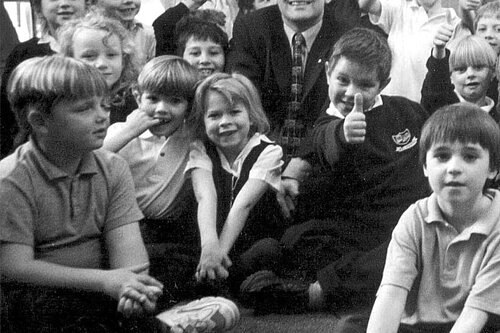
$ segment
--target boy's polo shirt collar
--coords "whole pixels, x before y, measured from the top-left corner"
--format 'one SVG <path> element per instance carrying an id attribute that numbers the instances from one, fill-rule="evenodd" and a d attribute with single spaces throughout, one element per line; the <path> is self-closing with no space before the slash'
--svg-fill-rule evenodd
<path id="1" fill-rule="evenodd" d="M 43 153 L 31 138 L 27 145 L 27 150 L 31 152 L 34 162 L 38 164 L 40 168 L 40 170 L 48 179 L 53 180 L 61 178 L 65 178 L 72 177 L 62 170 L 47 159 Z M 93 152 L 89 152 L 83 156 L 78 169 L 77 175 L 90 174 L 94 174 L 98 173 L 98 169 L 96 161 Z"/>
<path id="2" fill-rule="evenodd" d="M 469 239 L 472 234 L 480 234 L 486 236 L 491 235 L 492 230 L 498 222 L 498 219 L 500 215 L 500 192 L 497 190 L 488 189 L 486 192 L 486 196 L 492 201 L 490 207 L 487 212 L 470 226 L 463 230 L 461 234 L 457 236 L 457 240 L 464 240 Z M 429 198 L 427 205 L 428 209 L 428 214 L 424 219 L 427 224 L 435 223 L 440 223 L 446 226 L 451 226 L 444 218 L 439 207 L 436 194 L 434 192 Z"/>
<path id="3" fill-rule="evenodd" d="M 326 111 L 327 115 L 334 116 L 341 119 L 345 119 L 345 116 L 334 106 L 333 102 L 329 102 L 331 103 Z M 375 97 L 374 102 L 374 103 L 371 107 L 364 111 L 365 113 L 375 108 L 383 105 L 383 101 L 380 94 Z"/>
<path id="4" fill-rule="evenodd" d="M 489 97 L 487 96 L 485 97 L 486 105 L 480 107 L 482 110 L 488 113 L 492 110 L 495 104 L 493 100 Z M 454 91 L 460 102 L 466 102 L 466 100 L 456 91 L 458 90 L 454 90 Z"/>

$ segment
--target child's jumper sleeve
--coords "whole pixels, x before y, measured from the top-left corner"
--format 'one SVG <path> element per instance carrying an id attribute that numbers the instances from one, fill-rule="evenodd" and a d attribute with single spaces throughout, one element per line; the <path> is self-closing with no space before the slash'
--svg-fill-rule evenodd
<path id="1" fill-rule="evenodd" d="M 334 116 L 324 115 L 317 120 L 313 133 L 313 145 L 321 160 L 332 167 L 338 160 L 343 147 L 346 143 L 343 131 L 344 120 Z"/>
<path id="2" fill-rule="evenodd" d="M 422 95 L 421 104 L 428 113 L 432 113 L 443 106 L 459 102 L 459 100 L 454 90 L 454 86 L 451 82 L 449 68 L 449 61 L 450 51 L 446 48 L 446 56 L 442 59 L 435 58 L 431 55 L 427 61 L 426 66 L 428 71 L 424 80 L 421 92 Z"/>

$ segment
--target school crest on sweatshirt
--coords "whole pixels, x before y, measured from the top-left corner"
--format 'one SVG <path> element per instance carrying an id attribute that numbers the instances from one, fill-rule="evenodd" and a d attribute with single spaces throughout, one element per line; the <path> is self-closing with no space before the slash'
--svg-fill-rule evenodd
<path id="1" fill-rule="evenodd" d="M 403 131 L 395 135 L 391 135 L 393 140 L 397 146 L 396 148 L 396 152 L 402 152 L 415 146 L 417 142 L 418 141 L 416 137 L 412 135 L 409 129 L 408 128 Z"/>

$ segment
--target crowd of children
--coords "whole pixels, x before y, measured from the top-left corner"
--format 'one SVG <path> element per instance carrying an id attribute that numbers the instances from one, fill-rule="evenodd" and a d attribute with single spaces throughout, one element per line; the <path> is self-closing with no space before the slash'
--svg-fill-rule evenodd
<path id="1" fill-rule="evenodd" d="M 323 13 L 328 1 L 240 1 L 239 23 L 245 15 L 281 12 L 287 39 L 294 29 L 305 25 L 304 40 L 332 42 L 318 58 L 327 79 L 328 96 L 321 113 L 290 162 L 284 158 L 267 105 L 272 105 L 260 83 L 238 72 L 234 45 L 225 15 L 203 6 L 207 0 L 184 0 L 161 15 L 150 28 L 135 20 L 141 0 L 98 0 L 92 3 L 75 0 L 42 0 L 34 3 L 42 23 L 42 36 L 20 44 L 12 52 L 2 79 L 0 202 L 1 329 L 7 332 L 190 332 L 231 330 L 239 323 L 238 303 L 254 309 L 256 313 L 293 313 L 318 310 L 361 309 L 360 315 L 341 318 L 334 332 L 494 332 L 500 329 L 500 268 L 496 267 L 500 254 L 500 204 L 499 200 L 500 140 L 498 93 L 500 38 L 500 0 L 479 5 L 463 0 L 458 16 L 453 9 L 442 7 L 441 0 L 358 0 L 354 15 L 364 12 L 363 27 L 350 28 L 340 38 L 323 35 Z M 319 74 L 310 62 L 320 46 L 306 46 L 304 78 Z M 278 74 L 275 56 L 270 53 L 263 57 L 272 64 L 264 75 L 269 82 Z M 302 89 L 290 78 L 276 77 L 288 89 Z M 231 57 L 232 73 L 225 64 Z"/>

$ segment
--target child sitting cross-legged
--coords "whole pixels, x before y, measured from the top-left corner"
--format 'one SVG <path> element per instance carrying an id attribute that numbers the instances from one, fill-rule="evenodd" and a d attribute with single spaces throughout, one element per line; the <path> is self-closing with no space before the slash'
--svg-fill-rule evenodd
<path id="1" fill-rule="evenodd" d="M 18 120 L 27 122 L 32 128 L 30 140 L 0 162 L 0 264 L 2 268 L 2 289 L 7 307 L 2 307 L 2 324 L 5 331 L 14 332 L 70 331 L 82 327 L 91 330 L 103 327 L 116 332 L 120 326 L 120 312 L 126 317 L 154 312 L 158 296 L 162 293 L 162 284 L 147 274 L 149 260 L 140 234 L 138 222 L 142 217 L 135 200 L 130 172 L 125 162 L 114 154 L 100 150 L 108 127 L 108 113 L 100 106 L 107 87 L 104 77 L 94 68 L 77 60 L 60 56 L 50 56 L 42 58 L 32 58 L 20 64 L 11 75 L 7 91 Z"/>
<path id="2" fill-rule="evenodd" d="M 2 291 L 1 324 L 4 332 L 124 332 L 140 330 L 154 332 L 166 332 L 171 328 L 176 332 L 192 331 L 194 326 L 201 325 L 223 329 L 234 327 L 240 315 L 233 302 L 220 298 L 206 298 L 162 313 L 158 319 L 152 316 L 156 310 L 158 297 L 162 294 L 163 285 L 148 275 L 149 259 L 141 236 L 138 222 L 143 216 L 136 203 L 132 178 L 126 162 L 117 155 L 101 149 L 109 123 L 109 113 L 100 105 L 108 90 L 104 77 L 93 67 L 76 59 L 60 56 L 27 59 L 15 69 L 8 83 L 8 96 L 20 122 L 28 122 L 32 129 L 30 140 L 0 162 L 0 255 Z"/>
<path id="3" fill-rule="evenodd" d="M 468 36 L 461 39 L 456 43 L 455 49 L 451 52 L 445 48 L 450 36 L 445 31 L 437 34 L 435 38 L 431 56 L 426 63 L 428 71 L 422 87 L 422 97 L 421 104 L 430 114 L 440 107 L 462 101 L 466 101 L 477 105 L 487 112 L 498 122 L 500 118 L 495 107 L 495 101 L 486 95 L 495 76 L 496 60 L 497 56 L 494 50 L 483 38 L 476 36 Z"/>
<path id="4" fill-rule="evenodd" d="M 229 278 L 228 285 L 230 291 L 236 291 L 244 276 L 259 269 L 276 267 L 280 259 L 280 246 L 274 238 L 280 234 L 278 206 L 273 206 L 276 191 L 280 191 L 281 183 L 282 149 L 265 136 L 269 129 L 269 124 L 262 108 L 257 90 L 247 78 L 241 75 L 217 73 L 205 79 L 197 88 L 193 111 L 189 123 L 195 136 L 199 139 L 192 144 L 189 160 L 186 170 L 191 176 L 193 187 L 198 204 L 198 222 L 201 240 L 201 254 L 196 275 L 199 281 L 220 281 Z"/>
<path id="5" fill-rule="evenodd" d="M 198 234 L 194 215 L 195 203 L 190 181 L 186 181 L 184 171 L 189 157 L 190 138 L 184 122 L 190 111 L 198 77 L 196 69 L 183 59 L 175 56 L 159 56 L 147 63 L 142 70 L 134 87 L 133 92 L 139 107 L 128 116 L 126 121 L 112 124 L 104 141 L 104 148 L 116 152 L 128 162 L 134 182 L 137 202 L 146 218 L 140 222 L 142 232 L 151 261 L 151 274 L 162 281 L 176 297 L 188 297 L 183 294 L 193 288 L 186 286 L 186 274 L 194 278 L 198 248 Z M 180 252 L 193 260 L 184 260 L 173 265 L 173 256 L 165 252 L 168 244 L 182 244 L 186 246 L 172 248 L 176 255 Z"/>
<path id="6" fill-rule="evenodd" d="M 497 332 L 500 326 L 500 275 L 498 263 L 500 259 L 500 191 L 488 187 L 489 181 L 496 176 L 500 167 L 500 128 L 483 110 L 472 104 L 460 103 L 444 107 L 431 116 L 424 126 L 420 143 L 420 159 L 433 192 L 430 197 L 416 201 L 402 216 L 394 230 L 388 251 L 383 277 L 368 324 L 368 332 L 450 332 L 454 333 Z M 364 332 L 364 329 L 356 330 L 352 327 L 342 332 Z"/>

